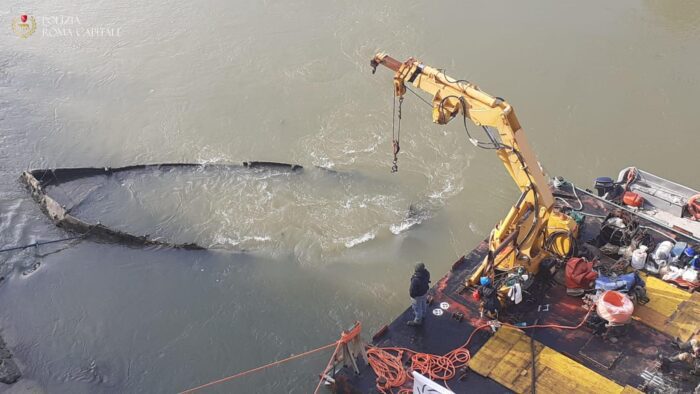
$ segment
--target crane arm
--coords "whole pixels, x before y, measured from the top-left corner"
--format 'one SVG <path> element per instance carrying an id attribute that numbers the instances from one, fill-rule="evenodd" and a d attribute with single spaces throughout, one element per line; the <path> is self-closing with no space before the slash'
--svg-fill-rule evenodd
<path id="1" fill-rule="evenodd" d="M 394 80 L 395 94 L 401 97 L 405 92 L 405 83 L 411 83 L 417 88 L 433 96 L 433 123 L 446 124 L 461 112 L 465 116 L 478 126 L 488 126 L 497 130 L 502 144 L 497 153 L 522 193 L 530 189 L 533 185 L 537 188 L 541 207 L 547 209 L 553 205 L 554 200 L 545 177 L 510 104 L 499 98 L 494 97 L 480 90 L 477 86 L 465 81 L 451 79 L 440 70 L 423 64 L 412 58 L 403 63 L 380 52 L 372 60 L 372 66 L 383 65 L 396 72 Z"/>
<path id="2" fill-rule="evenodd" d="M 394 95 L 404 96 L 407 82 L 432 96 L 432 118 L 435 123 L 445 124 L 461 113 L 465 120 L 469 119 L 478 126 L 484 126 L 491 141 L 489 145 L 493 148 L 522 193 L 520 199 L 491 233 L 489 259 L 472 278 L 472 282 L 487 268 L 497 268 L 506 270 L 521 266 L 534 273 L 538 270 L 540 261 L 548 255 L 542 246 L 550 228 L 566 228 L 571 231 L 571 224 L 563 217 L 552 227 L 547 227 L 554 204 L 554 199 L 545 176 L 512 108 L 505 100 L 489 95 L 467 81 L 451 79 L 443 71 L 423 64 L 412 58 L 401 62 L 383 53 L 379 53 L 370 61 L 374 72 L 377 66 L 382 65 L 394 71 Z M 490 129 L 496 129 L 497 135 L 490 133 Z M 479 144 L 473 138 L 472 143 Z M 520 230 L 527 227 L 527 231 Z"/>

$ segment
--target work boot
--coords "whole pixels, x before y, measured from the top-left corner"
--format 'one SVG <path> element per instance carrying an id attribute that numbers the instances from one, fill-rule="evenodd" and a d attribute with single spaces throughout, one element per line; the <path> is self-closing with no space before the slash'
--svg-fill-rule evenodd
<path id="1" fill-rule="evenodd" d="M 409 326 L 421 326 L 422 324 L 422 320 L 412 320 L 405 323 Z"/>

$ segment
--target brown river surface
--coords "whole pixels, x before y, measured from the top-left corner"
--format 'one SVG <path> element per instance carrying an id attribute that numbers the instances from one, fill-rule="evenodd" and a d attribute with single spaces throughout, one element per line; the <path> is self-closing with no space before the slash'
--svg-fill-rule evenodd
<path id="1" fill-rule="evenodd" d="M 541 162 L 550 175 L 561 175 L 586 188 L 595 176 L 613 176 L 630 164 L 698 189 L 698 103 L 700 92 L 700 2 L 650 0 L 580 1 L 269 1 L 25 1 L 6 0 L 0 8 L 0 244 L 5 247 L 68 236 L 44 216 L 17 178 L 24 169 L 78 166 L 100 167 L 163 162 L 238 163 L 249 159 L 296 163 L 307 169 L 299 174 L 234 171 L 188 171 L 127 176 L 107 182 L 97 196 L 81 205 L 81 215 L 130 231 L 212 246 L 208 252 L 137 248 L 86 241 L 0 254 L 0 330 L 25 374 L 14 387 L 0 385 L 0 391 L 63 393 L 172 393 L 331 342 L 355 320 L 362 320 L 367 336 L 408 307 L 408 281 L 415 261 L 424 261 L 436 279 L 483 238 L 517 198 L 517 190 L 492 152 L 475 149 L 468 141 L 458 120 L 445 127 L 431 124 L 429 109 L 410 93 L 405 101 L 399 172 L 391 175 L 391 73 L 384 69 L 371 76 L 368 59 L 381 49 L 402 60 L 411 55 L 508 100 L 514 107 Z M 216 387 L 206 392 L 309 393 L 330 354 L 324 353 Z M 24 39 L 12 32 L 13 20 L 23 14 L 33 16 L 38 28 Z"/>

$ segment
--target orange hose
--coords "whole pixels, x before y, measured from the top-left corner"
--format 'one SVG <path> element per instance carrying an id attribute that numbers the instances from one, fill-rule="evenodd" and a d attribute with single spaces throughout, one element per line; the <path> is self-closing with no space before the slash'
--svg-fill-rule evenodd
<path id="1" fill-rule="evenodd" d="M 564 329 L 575 330 L 581 328 L 585 323 L 595 307 L 595 305 L 592 305 L 580 323 L 576 326 L 565 326 L 553 324 L 536 325 L 524 326 L 526 327 L 515 326 L 508 323 L 502 323 L 502 325 L 518 329 L 546 328 Z"/>
<path id="2" fill-rule="evenodd" d="M 377 389 L 382 393 L 391 393 L 391 389 L 403 386 L 407 381 L 412 380 L 410 373 L 403 366 L 402 359 L 404 354 L 411 355 L 411 363 L 410 370 L 419 372 L 433 380 L 447 381 L 455 377 L 457 369 L 467 364 L 470 359 L 470 354 L 467 347 L 475 332 L 490 326 L 486 324 L 476 328 L 472 333 L 465 344 L 451 351 L 443 356 L 417 352 L 410 349 L 399 347 L 370 347 L 367 351 L 370 365 L 377 376 Z M 400 389 L 399 394 L 409 393 L 409 389 Z"/>

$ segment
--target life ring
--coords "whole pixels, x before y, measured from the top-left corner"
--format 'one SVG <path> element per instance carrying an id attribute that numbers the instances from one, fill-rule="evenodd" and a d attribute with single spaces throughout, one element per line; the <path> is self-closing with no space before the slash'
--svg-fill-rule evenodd
<path id="1" fill-rule="evenodd" d="M 687 208 L 692 220 L 700 221 L 700 194 L 698 194 L 691 197 L 688 201 Z"/>

